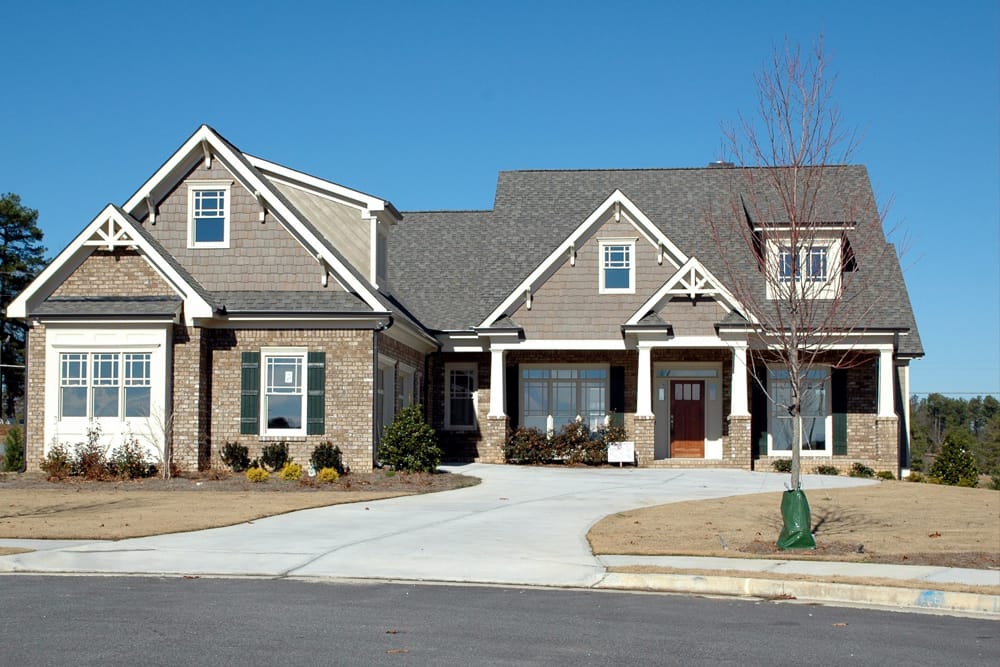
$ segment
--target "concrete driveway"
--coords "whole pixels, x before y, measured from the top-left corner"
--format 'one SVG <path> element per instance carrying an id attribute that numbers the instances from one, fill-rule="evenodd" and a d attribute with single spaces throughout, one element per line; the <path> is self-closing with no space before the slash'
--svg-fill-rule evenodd
<path id="1" fill-rule="evenodd" d="M 788 475 L 730 470 L 700 470 L 545 468 L 473 464 L 445 468 L 482 478 L 482 484 L 455 491 L 307 510 L 219 529 L 110 542 L 62 543 L 31 553 L 0 557 L 0 571 L 68 572 L 364 578 L 568 586 L 592 586 L 600 580 L 606 569 L 591 553 L 585 535 L 594 522 L 613 512 L 665 503 L 782 490 Z M 864 480 L 842 477 L 804 476 L 805 490 L 865 484 Z"/>

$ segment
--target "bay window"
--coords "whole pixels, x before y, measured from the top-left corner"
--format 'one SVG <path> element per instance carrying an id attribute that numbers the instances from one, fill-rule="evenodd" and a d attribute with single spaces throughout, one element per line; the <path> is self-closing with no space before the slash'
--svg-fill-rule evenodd
<path id="1" fill-rule="evenodd" d="M 88 419 L 149 417 L 151 396 L 151 352 L 132 352 L 103 351 L 99 352 L 65 352 L 59 354 L 59 418 L 84 418 Z"/>

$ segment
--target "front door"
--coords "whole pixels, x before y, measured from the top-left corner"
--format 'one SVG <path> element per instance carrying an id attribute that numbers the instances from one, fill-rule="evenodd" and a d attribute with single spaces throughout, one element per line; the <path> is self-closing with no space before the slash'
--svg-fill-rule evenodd
<path id="1" fill-rule="evenodd" d="M 670 456 L 676 458 L 704 458 L 705 420 L 704 380 L 675 380 L 671 383 L 670 406 Z"/>

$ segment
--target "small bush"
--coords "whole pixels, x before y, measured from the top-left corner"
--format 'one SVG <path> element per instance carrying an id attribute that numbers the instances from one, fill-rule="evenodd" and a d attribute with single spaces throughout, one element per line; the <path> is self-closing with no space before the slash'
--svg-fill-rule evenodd
<path id="1" fill-rule="evenodd" d="M 925 478 L 923 474 L 919 472 L 910 470 L 911 472 L 907 479 L 911 482 L 920 483 L 924 482 Z"/>
<path id="2" fill-rule="evenodd" d="M 249 448 L 235 441 L 226 441 L 223 446 L 220 456 L 222 462 L 226 465 L 234 472 L 238 473 L 246 471 L 250 467 Z"/>
<path id="3" fill-rule="evenodd" d="M 301 465 L 294 463 L 286 463 L 282 468 L 279 474 L 280 479 L 287 481 L 297 481 L 301 479 L 303 472 Z"/>
<path id="4" fill-rule="evenodd" d="M 436 431 L 425 422 L 420 405 L 412 405 L 405 408 L 398 413 L 392 424 L 387 427 L 378 448 L 379 459 L 382 464 L 398 471 L 417 472 L 435 472 L 441 460 L 442 452 L 438 446 Z"/>
<path id="5" fill-rule="evenodd" d="M 587 425 L 581 422 L 572 421 L 566 424 L 552 437 L 551 441 L 554 457 L 559 460 L 569 462 L 576 462 L 575 460 L 588 446 L 593 439 Z"/>
<path id="6" fill-rule="evenodd" d="M 68 447 L 60 443 L 53 443 L 44 459 L 40 464 L 40 468 L 47 474 L 49 480 L 63 480 L 71 474 L 72 470 L 72 461 L 73 457 Z"/>
<path id="7" fill-rule="evenodd" d="M 342 453 L 339 446 L 333 445 L 331 441 L 327 441 L 317 446 L 316 446 L 311 455 L 310 462 L 315 470 L 331 469 L 335 470 L 338 474 L 343 474 L 345 471 L 342 461 Z"/>
<path id="8" fill-rule="evenodd" d="M 546 435 L 537 429 L 533 428 L 520 427 L 511 433 L 507 438 L 505 446 L 505 458 L 509 463 L 522 464 L 541 464 L 551 461 L 554 457 L 549 440 Z"/>
<path id="9" fill-rule="evenodd" d="M 284 442 L 266 444 L 262 449 L 260 460 L 264 467 L 270 469 L 272 472 L 281 470 L 286 464 L 292 462 L 288 455 L 288 445 Z"/>
<path id="10" fill-rule="evenodd" d="M 88 433 L 88 442 L 76 444 L 72 474 L 80 475 L 89 480 L 103 480 L 109 476 L 109 470 L 106 452 L 106 448 L 98 442 L 99 432 L 95 429 L 90 429 Z"/>
<path id="11" fill-rule="evenodd" d="M 317 482 L 327 484 L 337 482 L 340 476 L 339 472 L 335 468 L 329 467 L 324 467 L 319 470 L 316 478 Z"/>
<path id="12" fill-rule="evenodd" d="M 821 464 L 816 467 L 816 474 L 823 475 L 839 475 L 839 469 L 833 465 Z"/>
<path id="13" fill-rule="evenodd" d="M 17 426 L 12 426 L 8 432 L 4 442 L 6 452 L 3 469 L 12 472 L 20 471 L 24 466 L 24 442 L 22 430 Z"/>
<path id="14" fill-rule="evenodd" d="M 129 434 L 121 445 L 113 449 L 107 463 L 107 467 L 111 473 L 121 479 L 134 479 L 152 476 L 156 473 L 156 467 L 147 461 L 147 453 L 145 449 L 138 441 L 134 435 Z"/>
<path id="15" fill-rule="evenodd" d="M 896 478 L 895 474 L 890 471 L 884 470 L 878 472 L 876 476 L 878 479 L 885 480 L 895 480 Z"/>
<path id="16" fill-rule="evenodd" d="M 252 467 L 246 470 L 246 477 L 248 481 L 255 483 L 260 483 L 268 481 L 270 475 L 269 475 L 268 471 L 260 467 Z"/>
<path id="17" fill-rule="evenodd" d="M 1000 490 L 1000 466 L 997 466 L 990 470 L 989 474 L 990 478 L 989 488 L 995 490 Z"/>
<path id="18" fill-rule="evenodd" d="M 875 473 L 873 469 L 859 462 L 852 463 L 852 466 L 849 475 L 853 477 L 870 478 L 874 477 Z"/>
<path id="19" fill-rule="evenodd" d="M 776 472 L 783 473 L 791 473 L 792 463 L 791 458 L 778 458 L 772 461 L 772 466 Z"/>
<path id="20" fill-rule="evenodd" d="M 941 483 L 951 485 L 959 485 L 975 487 L 978 483 L 978 471 L 975 457 L 970 451 L 975 444 L 974 437 L 968 431 L 960 430 L 952 430 L 946 434 L 942 449 L 933 462 L 928 472 L 932 476 L 940 479 Z"/>

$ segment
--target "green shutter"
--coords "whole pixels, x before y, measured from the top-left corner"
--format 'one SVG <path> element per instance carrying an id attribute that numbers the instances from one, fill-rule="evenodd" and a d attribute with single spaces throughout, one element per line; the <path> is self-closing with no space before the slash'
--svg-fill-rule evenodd
<path id="1" fill-rule="evenodd" d="M 505 407 L 506 413 L 509 419 L 508 423 L 511 429 L 516 429 L 519 424 L 519 368 L 517 364 L 505 368 L 505 395 L 506 403 Z"/>
<path id="2" fill-rule="evenodd" d="M 751 391 L 750 401 L 751 419 L 751 438 L 752 458 L 757 458 L 767 456 L 767 439 L 768 433 L 767 429 L 769 412 L 769 400 L 761 384 L 765 377 L 766 369 L 762 367 L 755 367 L 751 370 L 755 376 L 750 379 Z"/>
<path id="3" fill-rule="evenodd" d="M 833 455 L 846 456 L 848 452 L 847 431 L 847 372 L 843 369 L 834 369 L 831 374 L 831 394 L 833 430 Z"/>
<path id="4" fill-rule="evenodd" d="M 259 430 L 260 388 L 260 356 L 258 352 L 242 352 L 241 379 L 241 405 L 240 434 L 258 434 Z"/>
<path id="5" fill-rule="evenodd" d="M 325 433 L 325 351 L 308 352 L 307 405 L 307 435 L 321 435 Z"/>
<path id="6" fill-rule="evenodd" d="M 626 409 L 625 400 L 625 366 L 610 366 L 609 383 L 609 408 L 612 418 L 611 425 L 618 426 L 624 427 L 624 418 Z"/>

